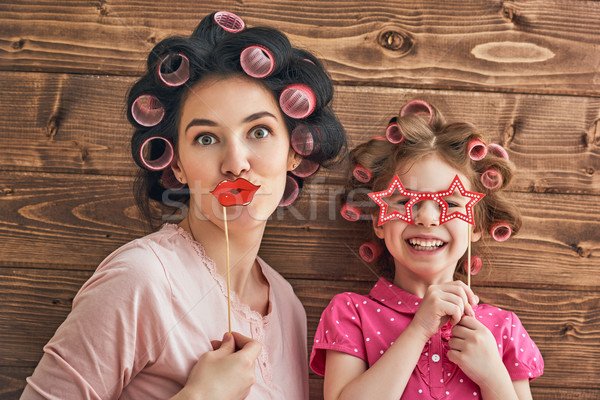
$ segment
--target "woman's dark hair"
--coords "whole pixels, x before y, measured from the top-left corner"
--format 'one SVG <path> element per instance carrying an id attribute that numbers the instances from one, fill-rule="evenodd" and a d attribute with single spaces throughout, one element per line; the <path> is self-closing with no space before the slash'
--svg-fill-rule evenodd
<path id="1" fill-rule="evenodd" d="M 274 70 L 265 78 L 254 78 L 272 92 L 275 99 L 279 99 L 281 92 L 292 84 L 305 84 L 315 93 L 315 109 L 306 118 L 295 119 L 282 112 L 290 137 L 295 128 L 301 125 L 306 126 L 312 137 L 314 151 L 301 157 L 321 166 L 327 166 L 337 160 L 342 150 L 346 149 L 346 133 L 330 107 L 333 94 L 333 83 L 319 60 L 307 51 L 292 47 L 287 37 L 279 30 L 263 27 L 247 28 L 236 33 L 229 32 L 216 23 L 214 13 L 204 17 L 190 37 L 170 37 L 157 44 L 148 56 L 146 73 L 129 89 L 127 104 L 127 115 L 130 122 L 135 128 L 131 143 L 132 157 L 142 169 L 136 181 L 134 194 L 138 207 L 152 227 L 154 220 L 150 200 L 155 200 L 168 208 L 168 203 L 186 203 L 189 199 L 189 191 L 184 188 L 174 188 L 167 183 L 163 174 L 164 170 L 149 170 L 141 158 L 158 159 L 165 150 L 166 141 L 152 141 L 150 145 L 142 147 L 146 140 L 153 137 L 165 138 L 175 149 L 177 144 L 178 121 L 180 111 L 189 89 L 196 83 L 208 78 L 224 78 L 237 75 L 246 75 L 239 60 L 241 52 L 250 46 L 260 46 L 270 51 L 274 60 Z M 164 116 L 158 124 L 149 127 L 141 125 L 132 114 L 132 106 L 139 97 L 145 95 L 154 96 L 164 110 Z M 180 53 L 189 59 L 189 78 L 186 83 L 178 86 L 168 86 L 159 77 L 158 68 L 163 72 L 176 69 L 180 65 L 173 65 L 173 61 L 181 63 L 181 59 L 168 56 Z M 301 189 L 304 177 L 293 176 Z"/>

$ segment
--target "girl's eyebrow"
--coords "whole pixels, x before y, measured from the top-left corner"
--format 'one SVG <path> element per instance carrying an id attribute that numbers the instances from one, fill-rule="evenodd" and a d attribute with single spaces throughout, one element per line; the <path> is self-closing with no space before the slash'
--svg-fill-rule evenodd
<path id="1" fill-rule="evenodd" d="M 189 122 L 185 129 L 186 133 L 189 128 L 196 126 L 208 126 L 213 127 L 218 126 L 218 123 L 214 121 L 209 119 L 196 118 Z M 277 117 L 271 113 L 267 111 L 263 111 L 252 114 L 247 117 L 243 119 L 242 123 L 247 123 L 265 117 L 270 117 L 277 120 Z"/>

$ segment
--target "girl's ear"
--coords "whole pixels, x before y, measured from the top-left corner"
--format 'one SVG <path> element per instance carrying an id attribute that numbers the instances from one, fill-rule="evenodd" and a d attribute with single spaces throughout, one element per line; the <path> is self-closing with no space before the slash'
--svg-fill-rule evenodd
<path id="1" fill-rule="evenodd" d="M 372 220 L 374 232 L 376 236 L 380 239 L 384 239 L 385 235 L 384 234 L 383 226 L 381 225 L 378 226 L 378 222 L 379 222 L 377 215 L 372 215 Z"/>
<path id="2" fill-rule="evenodd" d="M 293 150 L 290 145 L 290 147 L 288 155 L 287 167 L 287 171 L 291 171 L 295 169 L 300 163 L 302 161 L 302 157 Z"/>
<path id="3" fill-rule="evenodd" d="M 482 231 L 474 228 L 473 226 L 472 230 L 473 229 L 471 236 L 471 242 L 476 242 L 481 239 L 482 235 Z"/>

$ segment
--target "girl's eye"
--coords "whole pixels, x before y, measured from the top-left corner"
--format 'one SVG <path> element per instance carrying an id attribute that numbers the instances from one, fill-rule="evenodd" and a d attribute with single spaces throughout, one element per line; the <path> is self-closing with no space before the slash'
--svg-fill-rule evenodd
<path id="1" fill-rule="evenodd" d="M 258 128 L 253 128 L 250 133 L 250 134 L 253 138 L 260 139 L 266 138 L 270 133 L 269 129 L 265 127 L 256 127 Z"/>
<path id="2" fill-rule="evenodd" d="M 456 207 L 460 207 L 460 205 L 456 203 L 449 201 L 447 201 L 447 204 L 449 208 Z"/>
<path id="3" fill-rule="evenodd" d="M 201 135 L 200 135 L 195 139 L 197 143 L 198 143 L 203 146 L 207 146 L 216 143 L 216 140 L 214 136 L 207 134 L 203 134 Z"/>

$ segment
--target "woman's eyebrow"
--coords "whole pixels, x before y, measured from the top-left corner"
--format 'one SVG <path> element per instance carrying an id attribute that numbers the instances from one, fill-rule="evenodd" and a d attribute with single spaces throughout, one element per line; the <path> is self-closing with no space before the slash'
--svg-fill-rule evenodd
<path id="1" fill-rule="evenodd" d="M 218 124 L 214 121 L 207 119 L 200 119 L 196 118 L 189 122 L 185 129 L 185 131 L 194 126 L 217 126 Z"/>
<path id="2" fill-rule="evenodd" d="M 277 119 L 277 117 L 271 113 L 267 111 L 261 111 L 263 112 L 258 112 L 250 115 L 241 122 L 245 123 L 249 122 L 265 117 L 270 117 L 276 119 Z"/>

